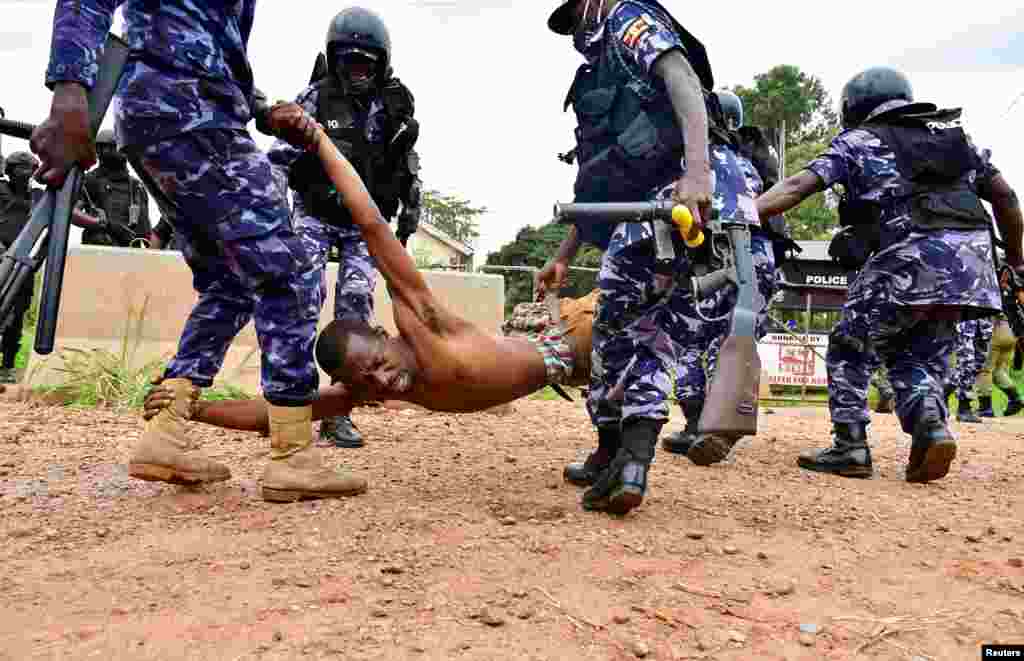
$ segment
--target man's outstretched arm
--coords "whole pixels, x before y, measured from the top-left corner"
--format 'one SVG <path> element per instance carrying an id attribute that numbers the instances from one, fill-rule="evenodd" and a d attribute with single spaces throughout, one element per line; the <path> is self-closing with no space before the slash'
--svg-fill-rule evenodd
<path id="1" fill-rule="evenodd" d="M 322 129 L 317 128 L 317 137 L 319 154 L 327 175 L 334 184 L 349 211 L 353 221 L 360 229 L 379 270 L 387 281 L 392 296 L 402 300 L 422 322 L 438 331 L 439 307 L 413 260 L 392 232 L 356 171 L 324 133 Z"/>
<path id="2" fill-rule="evenodd" d="M 194 403 L 192 420 L 223 428 L 236 430 L 268 433 L 268 412 L 266 400 L 260 399 L 245 400 L 202 401 Z M 318 397 L 313 403 L 313 420 L 318 420 L 339 415 L 347 415 L 353 408 L 352 399 L 346 388 L 336 385 L 326 388 L 321 388 Z M 173 403 L 175 394 L 159 385 L 150 391 L 144 403 L 143 418 L 148 420 Z"/>

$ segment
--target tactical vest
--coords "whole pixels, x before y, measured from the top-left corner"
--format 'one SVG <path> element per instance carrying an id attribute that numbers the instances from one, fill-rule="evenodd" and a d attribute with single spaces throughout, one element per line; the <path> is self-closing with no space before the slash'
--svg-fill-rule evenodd
<path id="1" fill-rule="evenodd" d="M 379 158 L 379 153 L 386 145 L 373 145 L 366 139 L 368 112 L 357 111 L 353 103 L 331 79 L 325 79 L 318 84 L 318 101 L 316 118 L 339 151 L 351 162 L 372 196 L 374 191 L 373 163 Z M 352 222 L 349 214 L 323 167 L 317 154 L 307 152 L 290 168 L 289 185 L 302 195 L 307 214 L 337 226 Z"/>
<path id="2" fill-rule="evenodd" d="M 31 212 L 31 198 L 16 195 L 7 182 L 0 182 L 0 244 L 10 246 L 27 223 Z"/>
<path id="3" fill-rule="evenodd" d="M 873 118 L 859 127 L 873 134 L 894 151 L 898 172 L 910 183 L 895 191 L 895 197 L 908 201 L 912 225 L 921 230 L 952 229 L 962 230 L 981 229 L 990 227 L 991 219 L 969 182 L 969 173 L 983 168 L 982 160 L 969 142 L 960 122 L 961 110 L 956 109 L 919 113 L 906 113 L 896 109 Z M 859 218 L 843 218 L 843 224 L 862 224 L 865 217 L 875 224 L 881 221 L 881 213 L 872 213 L 853 201 L 840 212 L 862 214 Z"/>
<path id="4" fill-rule="evenodd" d="M 101 173 L 95 178 L 95 185 L 99 188 L 100 199 L 93 201 L 104 210 L 109 222 L 115 222 L 136 231 L 140 212 L 136 211 L 133 218 L 132 207 L 141 208 L 142 196 L 138 189 L 140 184 L 131 180 L 127 174 L 113 178 L 105 176 Z"/>
<path id="5" fill-rule="evenodd" d="M 564 108 L 573 107 L 577 120 L 576 130 L 578 173 L 574 189 L 576 202 L 622 202 L 645 200 L 653 188 L 668 184 L 682 175 L 683 137 L 675 116 L 671 100 L 663 89 L 649 99 L 641 97 L 612 61 L 608 39 L 615 38 L 606 31 L 601 46 L 601 55 L 594 64 L 584 64 L 578 70 L 565 100 Z M 672 18 L 673 23 L 687 50 L 687 57 L 704 87 L 712 140 L 729 144 L 729 137 L 720 129 L 726 125 L 716 97 L 708 92 L 715 84 L 703 45 Z M 604 248 L 615 228 L 607 224 L 579 224 L 577 228 L 582 241 Z M 645 4 L 654 6 L 671 18 L 670 14 L 657 2 L 646 0 Z"/>

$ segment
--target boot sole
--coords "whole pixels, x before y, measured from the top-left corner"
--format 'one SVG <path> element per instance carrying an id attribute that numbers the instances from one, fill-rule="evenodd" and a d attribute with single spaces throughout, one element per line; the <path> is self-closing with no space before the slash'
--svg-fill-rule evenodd
<path id="1" fill-rule="evenodd" d="M 686 456 L 693 444 L 689 443 L 673 443 L 666 441 L 662 441 L 661 446 L 664 451 L 681 456 Z"/>
<path id="2" fill-rule="evenodd" d="M 265 502 L 290 503 L 306 500 L 335 499 L 354 496 L 364 493 L 368 489 L 364 488 L 343 492 L 285 490 L 262 487 L 262 497 Z"/>
<path id="3" fill-rule="evenodd" d="M 642 504 L 644 493 L 640 488 L 633 486 L 619 486 L 606 498 L 591 502 L 584 500 L 581 507 L 588 511 L 602 511 L 617 515 L 624 515 Z"/>
<path id="4" fill-rule="evenodd" d="M 601 471 L 594 472 L 593 474 L 583 478 L 572 478 L 567 469 L 563 469 L 563 477 L 564 481 L 575 486 L 585 487 L 589 487 L 595 484 Z"/>
<path id="5" fill-rule="evenodd" d="M 923 483 L 943 478 L 947 475 L 952 462 L 955 458 L 957 453 L 957 446 L 954 440 L 948 439 L 942 441 L 938 441 L 927 450 L 923 461 L 916 471 L 910 472 L 906 475 L 906 481 L 912 483 Z"/>
<path id="6" fill-rule="evenodd" d="M 874 473 L 872 466 L 848 466 L 836 468 L 824 467 L 809 463 L 803 463 L 798 459 L 798 465 L 801 469 L 824 474 L 830 474 L 848 478 L 865 479 L 869 479 L 873 477 Z"/>
<path id="7" fill-rule="evenodd" d="M 228 480 L 231 476 L 230 473 L 209 475 L 184 471 L 175 468 L 150 464 L 133 463 L 129 465 L 129 475 L 134 478 L 146 481 L 161 482 L 172 484 L 189 486 L 208 483 L 214 483 Z"/>
<path id="8" fill-rule="evenodd" d="M 699 442 L 694 444 L 688 451 L 687 456 L 693 463 L 699 466 L 709 466 L 723 461 L 729 454 L 740 438 L 731 439 L 719 436 L 715 436 L 710 438 L 706 438 Z"/>

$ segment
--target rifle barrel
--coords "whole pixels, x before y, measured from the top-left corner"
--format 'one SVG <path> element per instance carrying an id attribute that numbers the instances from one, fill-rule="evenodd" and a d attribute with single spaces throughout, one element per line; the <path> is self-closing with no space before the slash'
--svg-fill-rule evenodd
<path id="1" fill-rule="evenodd" d="M 659 219 L 672 222 L 672 210 L 675 205 L 671 200 L 657 201 L 618 203 L 559 203 L 554 205 L 554 220 L 561 224 L 567 224 L 579 222 L 593 223 L 624 222 L 644 222 Z"/>
<path id="2" fill-rule="evenodd" d="M 4 119 L 0 119 L 0 134 L 25 140 L 29 140 L 36 127 L 34 124 L 12 120 Z"/>

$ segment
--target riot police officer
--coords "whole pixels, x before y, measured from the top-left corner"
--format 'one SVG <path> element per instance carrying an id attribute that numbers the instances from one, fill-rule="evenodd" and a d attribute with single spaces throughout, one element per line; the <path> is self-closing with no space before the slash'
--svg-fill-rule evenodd
<path id="1" fill-rule="evenodd" d="M 96 146 L 99 165 L 85 176 L 83 197 L 85 201 L 83 211 L 97 219 L 95 226 L 84 228 L 82 236 L 82 244 L 127 247 L 136 246 L 138 240 L 148 240 L 151 232 L 151 225 L 149 220 L 148 195 L 140 181 L 130 176 L 125 156 L 118 150 L 112 130 L 106 129 L 99 132 L 96 139 Z"/>
<path id="2" fill-rule="evenodd" d="M 655 0 L 564 0 L 547 21 L 551 31 L 569 36 L 586 61 L 578 70 L 566 100 L 576 113 L 578 172 L 575 188 L 576 202 L 618 202 L 670 197 L 687 206 L 698 221 L 710 212 L 712 194 L 722 217 L 755 213 L 753 199 L 728 140 L 708 135 L 725 124 L 710 92 L 715 86 L 705 48 Z M 655 247 L 649 226 L 625 222 L 616 226 L 574 225 L 555 257 L 538 276 L 542 293 L 563 284 L 568 265 L 583 241 L 604 250 L 598 284 L 600 295 L 593 326 L 594 359 L 587 409 L 598 432 L 598 447 L 584 462 L 567 465 L 564 478 L 576 484 L 591 485 L 581 501 L 585 509 L 625 513 L 642 503 L 660 430 L 667 419 L 672 327 L 680 322 L 668 305 L 669 290 L 658 276 Z M 672 271 L 686 271 L 685 258 L 678 257 Z M 678 239 L 676 255 L 683 255 L 683 242 Z"/>
<path id="3" fill-rule="evenodd" d="M 331 20 L 326 39 L 326 74 L 299 94 L 297 102 L 324 127 L 325 131 L 356 168 L 384 217 L 390 220 L 398 213 L 397 235 L 404 245 L 417 228 L 421 211 L 421 189 L 418 156 L 414 149 L 419 129 L 412 94 L 391 71 L 391 39 L 386 25 L 376 13 L 360 7 L 349 7 Z M 293 221 L 315 266 L 308 280 L 320 291 L 321 307 L 326 297 L 325 267 L 331 247 L 337 248 L 339 269 L 335 292 L 335 318 L 369 321 L 373 311 L 373 294 L 376 278 L 375 267 L 359 230 L 354 226 L 314 152 L 305 154 L 283 141 L 276 142 L 269 154 L 276 170 L 286 177 L 293 192 Z M 362 447 L 363 439 L 347 415 L 323 420 L 320 431 L 321 438 L 339 447 Z"/>
<path id="4" fill-rule="evenodd" d="M 863 363 L 874 351 L 886 365 L 896 393 L 896 411 L 904 431 L 913 437 L 906 473 L 907 482 L 927 482 L 945 477 L 957 452 L 956 442 L 947 425 L 948 412 L 942 388 L 948 379 L 948 358 L 955 345 L 956 322 L 995 314 L 1001 309 L 989 231 L 991 220 L 980 199 L 991 202 L 1000 233 L 1007 243 L 1006 262 L 1019 270 L 1022 263 L 1022 218 L 1017 196 L 983 152 L 976 150 L 962 128 L 959 110 L 940 110 L 934 104 L 915 103 L 909 80 L 898 71 L 880 66 L 857 74 L 844 87 L 841 102 L 843 130 L 832 142 L 828 150 L 799 173 L 778 184 L 757 200 L 761 214 L 781 213 L 827 187 L 842 183 L 847 195 L 839 210 L 843 230 L 833 242 L 832 255 L 864 264 L 850 288 L 840 321 L 831 336 L 827 357 L 831 411 L 834 428 L 832 447 L 802 454 L 797 463 L 805 469 L 855 477 L 871 477 L 873 469 L 866 435 L 869 369 Z"/>
<path id="5" fill-rule="evenodd" d="M 6 160 L 3 170 L 8 180 L 0 182 L 0 253 L 12 244 L 29 220 L 33 200 L 30 185 L 30 180 L 39 162 L 30 152 L 20 151 L 12 153 Z M 30 306 L 33 292 L 33 279 L 29 278 L 16 296 L 13 307 L 5 319 L 0 317 L 0 353 L 2 357 L 0 364 L 0 383 L 14 383 L 15 356 L 19 353 L 24 316 Z"/>

